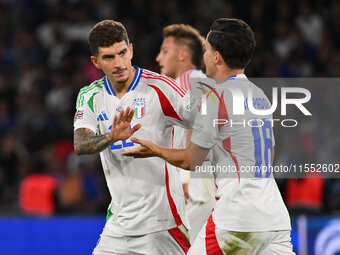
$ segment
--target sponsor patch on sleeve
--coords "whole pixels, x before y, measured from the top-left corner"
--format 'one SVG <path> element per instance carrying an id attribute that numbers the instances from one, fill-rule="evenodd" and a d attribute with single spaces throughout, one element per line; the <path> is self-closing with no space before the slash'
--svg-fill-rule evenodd
<path id="1" fill-rule="evenodd" d="M 77 112 L 75 114 L 74 118 L 74 122 L 78 120 L 82 120 L 84 117 L 84 110 L 77 110 Z"/>

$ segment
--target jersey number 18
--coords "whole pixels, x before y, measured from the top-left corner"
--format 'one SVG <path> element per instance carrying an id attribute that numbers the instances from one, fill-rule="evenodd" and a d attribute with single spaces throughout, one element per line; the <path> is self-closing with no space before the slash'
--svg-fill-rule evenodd
<path id="1" fill-rule="evenodd" d="M 252 132 L 254 140 L 254 144 L 255 168 L 255 177 L 262 177 L 262 164 L 265 163 L 265 174 L 266 172 L 265 178 L 269 178 L 271 174 L 270 168 L 272 159 L 272 135 L 273 137 L 271 123 L 269 119 L 264 119 L 260 120 L 255 118 L 252 122 Z M 262 140 L 264 145 L 262 149 L 262 147 Z"/>

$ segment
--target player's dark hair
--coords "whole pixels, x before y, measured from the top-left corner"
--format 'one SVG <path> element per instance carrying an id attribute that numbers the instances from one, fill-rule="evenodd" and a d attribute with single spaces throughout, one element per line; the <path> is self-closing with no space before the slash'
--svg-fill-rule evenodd
<path id="1" fill-rule="evenodd" d="M 93 56 L 98 56 L 99 51 L 98 48 L 101 47 L 108 47 L 116 43 L 118 43 L 124 41 L 129 45 L 129 40 L 125 27 L 119 22 L 117 22 L 113 20 L 103 20 L 95 25 L 91 30 L 89 34 L 88 39 L 90 47 L 91 52 Z"/>
<path id="2" fill-rule="evenodd" d="M 249 63 L 253 54 L 256 44 L 254 34 L 249 25 L 240 19 L 220 18 L 215 21 L 211 27 L 210 31 L 207 38 L 208 41 L 214 50 L 220 52 L 224 61 L 230 68 L 235 69 L 242 69 L 246 67 Z"/>
<path id="3" fill-rule="evenodd" d="M 198 68 L 201 68 L 203 63 L 203 51 L 204 39 L 197 30 L 189 25 L 183 24 L 173 24 L 163 28 L 163 32 L 164 38 L 172 36 L 175 40 L 175 42 L 184 45 L 188 48 L 191 58 L 192 64 Z"/>

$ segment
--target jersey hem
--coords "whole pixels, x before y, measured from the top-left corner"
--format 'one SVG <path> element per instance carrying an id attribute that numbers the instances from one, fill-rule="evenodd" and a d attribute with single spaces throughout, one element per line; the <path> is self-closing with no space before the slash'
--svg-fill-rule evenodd
<path id="1" fill-rule="evenodd" d="M 287 230 L 292 231 L 291 226 L 287 227 L 288 226 L 280 226 L 264 228 L 241 228 L 228 226 L 224 225 L 220 225 L 215 221 L 216 228 L 223 230 L 229 231 L 242 232 L 263 232 L 280 231 L 285 231 Z"/>
<path id="2" fill-rule="evenodd" d="M 136 230 L 131 231 L 125 230 L 121 228 L 117 228 L 108 224 L 106 224 L 105 228 L 107 228 L 111 231 L 115 233 L 120 234 L 127 236 L 135 236 L 149 234 L 157 232 L 164 231 L 177 227 L 177 226 L 175 223 L 168 226 L 161 227 L 157 227 L 151 228 L 147 230 L 143 231 L 134 231 Z M 110 222 L 110 221 L 111 220 L 107 221 Z M 112 222 L 111 223 L 112 225 Z"/>

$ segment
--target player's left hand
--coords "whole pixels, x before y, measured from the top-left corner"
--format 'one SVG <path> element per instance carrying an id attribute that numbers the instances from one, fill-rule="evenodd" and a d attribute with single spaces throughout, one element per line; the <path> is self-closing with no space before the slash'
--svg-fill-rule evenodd
<path id="1" fill-rule="evenodd" d="M 158 146 L 154 143 L 152 141 L 146 140 L 142 140 L 137 138 L 131 137 L 130 139 L 132 142 L 140 144 L 141 146 L 122 152 L 122 155 L 127 156 L 131 156 L 135 158 L 145 158 L 150 157 L 159 156 L 158 150 Z"/>
<path id="2" fill-rule="evenodd" d="M 141 128 L 141 124 L 137 124 L 131 128 L 130 127 L 134 114 L 134 109 L 131 110 L 128 106 L 126 110 L 122 109 L 119 115 L 120 116 L 114 116 L 114 119 L 112 127 L 108 134 L 106 135 L 106 139 L 112 143 L 113 143 L 119 140 L 125 140 L 132 136 L 135 132 Z"/>

